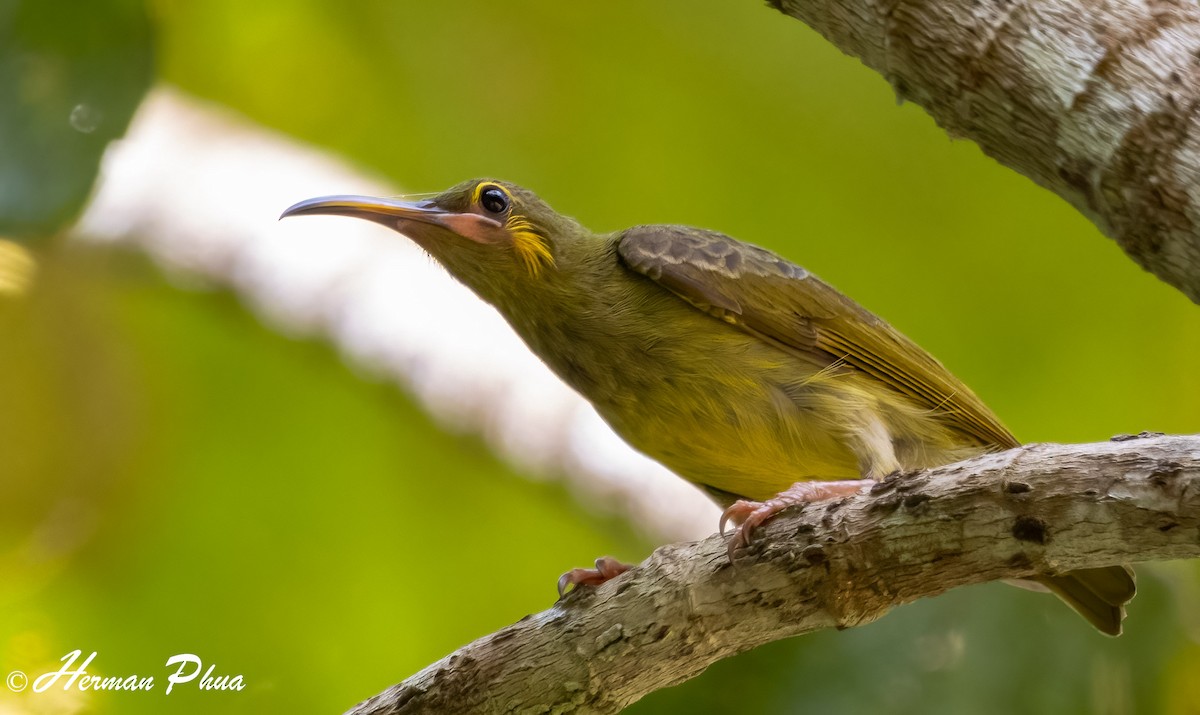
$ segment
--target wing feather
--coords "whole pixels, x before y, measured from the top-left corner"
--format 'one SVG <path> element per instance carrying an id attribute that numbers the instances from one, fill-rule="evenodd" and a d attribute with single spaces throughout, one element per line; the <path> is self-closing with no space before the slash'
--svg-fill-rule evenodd
<path id="1" fill-rule="evenodd" d="M 677 226 L 640 226 L 625 231 L 618 239 L 618 253 L 629 268 L 652 279 L 701 310 L 825 366 L 841 363 L 867 374 L 933 412 L 942 414 L 957 430 L 988 446 L 1011 447 L 1019 443 L 980 400 L 930 354 L 883 321 L 800 267 L 771 252 L 715 232 Z"/>

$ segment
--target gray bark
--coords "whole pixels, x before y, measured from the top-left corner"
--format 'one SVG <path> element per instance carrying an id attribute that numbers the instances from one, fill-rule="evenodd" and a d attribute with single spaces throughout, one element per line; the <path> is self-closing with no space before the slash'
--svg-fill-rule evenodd
<path id="1" fill-rule="evenodd" d="M 471 643 L 348 712 L 354 715 L 413 713 L 614 713 L 648 693 L 697 676 L 711 663 L 771 641 L 827 628 L 850 628 L 876 620 L 896 606 L 970 584 L 1125 563 L 1200 556 L 1200 436 L 1145 435 L 1086 445 L 1030 445 L 879 483 L 868 493 L 791 510 L 769 523 L 731 565 L 721 536 L 661 547 L 635 569 L 598 588 L 582 588 L 551 608 Z M 1064 607 L 1062 618 L 1078 618 Z"/>

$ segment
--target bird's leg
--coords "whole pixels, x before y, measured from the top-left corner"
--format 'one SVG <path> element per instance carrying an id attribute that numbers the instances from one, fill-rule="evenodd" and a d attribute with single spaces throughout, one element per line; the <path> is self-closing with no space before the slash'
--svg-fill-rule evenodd
<path id="1" fill-rule="evenodd" d="M 616 577 L 632 568 L 632 564 L 626 564 L 608 556 L 603 556 L 595 560 L 595 568 L 576 568 L 563 574 L 558 580 L 557 586 L 560 599 L 565 595 L 569 586 L 578 586 L 583 585 L 598 586 Z"/>
<path id="2" fill-rule="evenodd" d="M 755 529 L 782 511 L 790 507 L 855 494 L 865 487 L 874 483 L 872 478 L 863 480 L 798 482 L 766 501 L 738 500 L 723 512 L 719 525 L 720 532 L 724 535 L 726 524 L 730 522 L 740 525 L 729 544 L 728 550 L 731 562 L 735 549 L 749 545 Z"/>

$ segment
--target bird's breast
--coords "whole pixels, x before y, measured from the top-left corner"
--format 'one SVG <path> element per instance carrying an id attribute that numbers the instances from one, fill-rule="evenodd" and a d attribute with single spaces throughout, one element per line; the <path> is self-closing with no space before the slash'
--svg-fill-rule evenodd
<path id="1" fill-rule="evenodd" d="M 806 380 L 818 369 L 748 334 L 708 316 L 656 286 L 642 292 L 635 287 L 618 298 L 580 310 L 562 310 L 537 322 L 516 326 L 531 348 L 565 381 L 593 404 L 601 416 L 630 444 L 689 480 L 750 498 L 767 498 L 801 478 L 846 479 L 858 476 L 857 462 L 847 447 L 824 426 L 820 416 L 797 405 L 788 388 Z"/>

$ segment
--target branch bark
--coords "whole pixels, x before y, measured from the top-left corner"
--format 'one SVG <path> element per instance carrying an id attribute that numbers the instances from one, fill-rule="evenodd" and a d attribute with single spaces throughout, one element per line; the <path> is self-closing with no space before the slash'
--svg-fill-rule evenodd
<path id="1" fill-rule="evenodd" d="M 985 153 L 1065 198 L 1110 236 L 1140 265 L 1200 303 L 1200 111 L 1200 6 L 1180 0 L 1081 2 L 1077 0 L 1013 0 L 1007 3 L 960 0 L 768 0 L 775 8 L 810 25 L 836 46 L 886 77 L 900 99 L 918 103 L 952 136 L 973 139 Z"/>
<path id="2" fill-rule="evenodd" d="M 1029 445 L 877 484 L 868 494 L 822 503 L 782 515 L 762 529 L 752 546 L 730 564 L 722 537 L 662 547 L 630 572 L 598 588 L 581 588 L 549 609 L 475 641 L 349 711 L 349 715 L 428 713 L 614 713 L 650 692 L 694 677 L 715 661 L 771 641 L 827 628 L 848 628 L 871 622 L 896 606 L 969 584 L 1124 563 L 1200 556 L 1200 436 L 1144 435 L 1085 445 Z"/>

